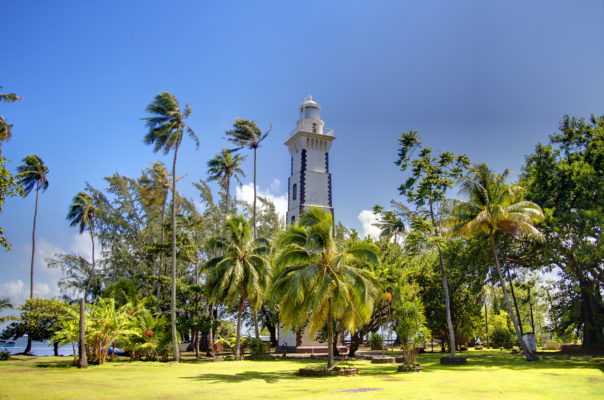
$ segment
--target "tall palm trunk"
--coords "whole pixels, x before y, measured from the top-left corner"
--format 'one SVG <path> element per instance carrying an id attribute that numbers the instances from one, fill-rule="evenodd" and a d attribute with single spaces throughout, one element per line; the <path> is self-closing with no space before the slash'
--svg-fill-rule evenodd
<path id="1" fill-rule="evenodd" d="M 35 245 L 35 239 L 36 225 L 38 206 L 39 186 L 38 182 L 36 189 L 35 209 L 33 221 L 32 238 L 32 252 L 31 256 L 30 279 L 30 299 L 33 299 L 34 283 L 34 267 Z M 31 354 L 32 340 L 29 334 L 28 337 L 26 348 L 24 351 L 24 354 Z"/>
<path id="2" fill-rule="evenodd" d="M 236 339 L 235 348 L 235 357 L 239 359 L 240 357 L 240 344 L 241 330 L 242 314 L 244 307 L 244 296 L 241 296 L 240 298 L 238 310 L 237 325 Z"/>
<path id="3" fill-rule="evenodd" d="M 157 293 L 156 297 L 159 303 L 160 298 L 161 282 L 161 278 L 163 271 L 163 263 L 164 259 L 163 254 L 163 247 L 165 240 L 165 232 L 164 228 L 165 218 L 165 211 L 168 193 L 167 189 L 163 201 L 162 205 L 161 222 L 160 221 L 161 227 L 161 236 L 160 241 L 162 249 L 162 252 L 160 252 L 160 256 L 158 270 L 158 282 L 156 292 Z"/>
<path id="4" fill-rule="evenodd" d="M 508 312 L 512 320 L 516 334 L 523 350 L 525 352 L 526 360 L 529 361 L 535 361 L 539 358 L 529 350 L 521 335 L 512 307 L 501 270 L 496 248 L 493 231 L 491 229 L 490 236 L 490 241 L 493 255 L 501 286 L 503 290 L 504 296 L 508 310 Z"/>
<path id="5" fill-rule="evenodd" d="M 256 202 L 257 198 L 256 189 L 256 178 L 257 174 L 256 157 L 256 153 L 257 149 L 255 147 L 254 150 L 254 177 L 253 181 L 254 189 L 253 210 L 253 236 L 255 240 L 257 236 L 256 217 Z"/>
<path id="6" fill-rule="evenodd" d="M 256 340 L 260 338 L 259 330 L 259 326 L 258 315 L 257 310 L 253 309 L 251 310 L 254 318 L 255 336 Z"/>
<path id="7" fill-rule="evenodd" d="M 452 322 L 450 302 L 449 290 L 442 250 L 438 246 L 439 260 L 440 264 L 443 283 L 443 287 L 445 294 L 446 313 L 447 317 L 447 322 L 449 333 L 449 342 L 451 357 L 456 357 L 456 343 L 454 331 Z M 438 234 L 436 222 L 433 210 L 432 202 L 430 199 L 429 203 L 429 207 L 430 215 L 433 226 L 435 230 L 435 234 Z"/>
<path id="8" fill-rule="evenodd" d="M 84 300 L 86 301 L 88 294 L 90 291 L 91 286 L 91 282 L 93 281 L 95 270 L 95 248 L 94 239 L 93 228 L 93 224 L 92 220 L 89 220 L 89 228 L 92 247 L 92 253 L 91 255 L 92 265 L 89 278 L 87 284 L 84 294 Z"/>
<path id="9" fill-rule="evenodd" d="M 334 361 L 333 330 L 333 318 L 331 306 L 331 297 L 328 301 L 328 313 L 327 311 L 328 327 L 328 368 L 330 368 L 334 365 Z"/>
<path id="10" fill-rule="evenodd" d="M 174 154 L 172 175 L 173 173 L 172 186 L 172 202 L 171 206 L 172 244 L 171 261 L 172 265 L 171 278 L 171 327 L 174 361 L 180 362 L 180 356 L 178 344 L 178 339 L 176 325 L 176 225 L 176 210 L 175 205 L 176 201 L 175 197 L 176 191 L 175 184 L 176 186 L 176 170 L 175 172 L 177 158 L 178 146 L 176 146 Z"/>
<path id="11" fill-rule="evenodd" d="M 230 180 L 229 176 L 227 176 L 225 182 L 225 186 L 224 188 L 226 196 L 226 200 L 225 209 L 224 214 L 225 212 L 225 218 L 230 212 Z"/>
<path id="12" fill-rule="evenodd" d="M 214 347 L 213 343 L 214 343 L 213 333 L 214 317 L 214 304 L 212 301 L 209 305 L 210 321 L 210 326 L 208 336 L 208 356 L 213 357 L 215 357 Z"/>
<path id="13" fill-rule="evenodd" d="M 512 297 L 517 319 L 518 324 L 521 335 L 524 335 L 524 331 L 518 305 L 517 300 L 514 289 L 513 283 L 508 270 L 507 273 L 507 278 L 510 286 L 510 290 Z"/>
<path id="14" fill-rule="evenodd" d="M 85 314 L 84 301 L 83 297 L 80 301 L 80 310 L 79 333 L 79 355 L 78 368 L 87 368 L 88 366 L 86 351 L 85 334 Z"/>

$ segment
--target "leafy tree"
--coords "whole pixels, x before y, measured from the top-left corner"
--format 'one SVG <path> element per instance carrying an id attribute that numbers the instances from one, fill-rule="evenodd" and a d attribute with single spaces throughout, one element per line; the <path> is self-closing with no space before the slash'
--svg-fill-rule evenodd
<path id="1" fill-rule="evenodd" d="M 88 281 L 86 285 L 83 298 L 86 300 L 87 296 L 88 296 L 95 271 L 95 255 L 94 232 L 94 225 L 96 213 L 96 209 L 91 196 L 87 193 L 82 191 L 74 196 L 68 212 L 67 219 L 70 223 L 70 226 L 74 226 L 78 225 L 79 231 L 81 234 L 87 229 L 89 230 L 90 234 L 92 249 L 91 256 L 92 263 Z"/>
<path id="2" fill-rule="evenodd" d="M 59 301 L 55 299 L 46 299 L 34 298 L 28 300 L 18 308 L 20 314 L 17 321 L 11 323 L 5 329 L 0 337 L 2 339 L 16 339 L 27 334 L 31 337 L 33 341 L 44 341 L 52 338 L 53 334 L 58 328 L 58 320 L 64 313 L 64 309 L 65 303 Z M 31 355 L 31 342 L 29 342 L 23 354 Z M 55 355 L 57 355 L 57 345 L 55 345 Z"/>
<path id="3" fill-rule="evenodd" d="M 581 328 L 583 336 L 582 348 L 587 351 L 596 351 L 604 349 L 604 304 L 602 292 L 604 273 L 602 261 L 604 254 L 602 235 L 604 228 L 604 147 L 604 116 L 592 116 L 588 120 L 566 116 L 561 121 L 559 131 L 550 136 L 550 144 L 538 144 L 531 155 L 527 156 L 521 180 L 526 189 L 527 198 L 542 206 L 548 218 L 540 228 L 545 237 L 536 261 L 547 270 L 555 269 L 562 278 L 558 283 L 558 291 L 564 294 L 555 306 L 561 318 L 556 327 L 560 333 L 571 327 Z"/>
<path id="4" fill-rule="evenodd" d="M 231 216 L 226 218 L 222 236 L 213 238 L 208 245 L 215 253 L 220 255 L 209 260 L 205 266 L 208 277 L 208 285 L 211 289 L 211 299 L 221 301 L 231 306 L 238 302 L 237 327 L 237 337 L 235 345 L 235 354 L 240 357 L 240 339 L 242 314 L 246 300 L 251 309 L 258 310 L 261 306 L 268 283 L 270 271 L 270 264 L 267 256 L 270 250 L 269 240 L 262 238 L 253 238 L 252 229 L 243 216 Z"/>
<path id="5" fill-rule="evenodd" d="M 0 212 L 2 211 L 2 207 L 7 197 L 24 196 L 23 190 L 15 178 L 6 167 L 6 159 L 0 155 Z M 0 226 L 0 245 L 9 251 L 11 247 L 10 244 L 6 238 L 3 230 Z"/>
<path id="6" fill-rule="evenodd" d="M 426 318 L 424 312 L 424 307 L 420 296 L 417 295 L 417 289 L 407 286 L 405 291 L 403 292 L 395 299 L 393 307 L 395 311 L 393 317 L 396 322 L 396 331 L 405 355 L 406 363 L 415 363 L 417 354 L 417 348 L 430 336 L 430 332 L 427 326 Z"/>
<path id="7" fill-rule="evenodd" d="M 394 211 L 390 210 L 384 211 L 382 207 L 376 205 L 373 208 L 373 212 L 380 217 L 379 221 L 377 223 L 373 224 L 380 229 L 380 237 L 389 241 L 392 240 L 395 242 L 398 242 L 399 236 L 404 234 L 405 230 L 405 226 L 402 220 Z"/>
<path id="8" fill-rule="evenodd" d="M 4 116 L 0 115 L 0 158 L 2 155 L 2 142 L 8 141 L 12 138 L 12 133 L 11 131 L 13 124 L 9 124 L 6 120 Z M 14 93 L 0 93 L 0 102 L 14 102 L 22 100 L 22 98 L 18 96 Z M 3 88 L 0 86 L 0 90 Z"/>
<path id="9" fill-rule="evenodd" d="M 517 321 L 514 315 L 497 254 L 497 248 L 494 235 L 498 231 L 517 237 L 523 234 L 541 239 L 542 234 L 533 226 L 534 222 L 542 220 L 544 216 L 539 206 L 529 201 L 521 201 L 520 196 L 522 189 L 518 186 L 510 187 L 504 183 L 511 170 L 507 170 L 501 175 L 496 175 L 484 164 L 479 164 L 470 170 L 470 175 L 463 178 L 460 192 L 470 197 L 468 201 L 457 202 L 451 212 L 451 224 L 453 224 L 453 230 L 469 236 L 476 236 L 480 234 L 487 234 L 490 242 L 493 257 L 510 316 L 520 343 L 525 353 L 527 361 L 533 361 L 538 359 L 536 355 L 532 353 L 522 338 Z"/>
<path id="10" fill-rule="evenodd" d="M 301 329 L 310 318 L 309 328 L 312 336 L 327 323 L 328 334 L 328 367 L 332 367 L 334 354 L 333 321 L 338 320 L 351 332 L 369 320 L 377 293 L 370 271 L 355 266 L 355 262 L 378 263 L 378 251 L 375 246 L 363 243 L 339 246 L 334 237 L 331 214 L 317 208 L 312 208 L 302 215 L 298 225 L 291 226 L 279 239 L 278 244 L 280 252 L 276 261 L 277 270 L 272 289 L 280 302 L 280 319 L 286 329 Z"/>
<path id="11" fill-rule="evenodd" d="M 176 204 L 175 200 L 176 188 L 176 164 L 178 152 L 185 131 L 199 148 L 199 141 L 195 133 L 190 126 L 185 123 L 185 119 L 189 117 L 192 111 L 188 103 L 185 103 L 185 107 L 182 111 L 175 96 L 167 92 L 162 92 L 156 96 L 145 110 L 153 116 L 143 118 L 149 130 L 144 140 L 146 144 L 152 144 L 154 153 L 160 150 L 167 154 L 174 149 L 174 154 L 172 170 L 172 199 L 171 212 L 172 234 L 172 284 L 171 307 L 171 323 L 174 357 L 176 362 L 180 362 L 176 324 Z"/>
<path id="12" fill-rule="evenodd" d="M 45 191 L 48 187 L 49 183 L 47 177 L 49 170 L 40 157 L 34 154 L 26 156 L 23 160 L 23 164 L 18 167 L 18 173 L 19 183 L 23 188 L 24 193 L 27 197 L 35 187 L 36 195 L 32 234 L 32 248 L 30 274 L 30 299 L 33 298 L 34 280 L 34 267 L 35 245 L 35 239 L 36 223 L 38 207 L 38 198 L 40 190 Z"/>
<path id="13" fill-rule="evenodd" d="M 254 158 L 254 176 L 253 183 L 254 189 L 253 212 L 253 234 L 255 239 L 257 237 L 256 214 L 256 189 L 257 170 L 256 166 L 257 154 L 257 149 L 261 146 L 261 142 L 267 137 L 271 129 L 263 133 L 254 122 L 242 119 L 237 119 L 233 125 L 233 129 L 226 132 L 226 136 L 228 140 L 237 146 L 233 151 L 238 151 L 244 148 L 247 148 L 253 150 Z"/>
<path id="14" fill-rule="evenodd" d="M 246 156 L 242 156 L 238 154 L 233 155 L 226 147 L 222 152 L 216 155 L 213 159 L 209 160 L 207 164 L 208 168 L 208 179 L 220 183 L 225 194 L 225 200 L 224 215 L 228 214 L 230 209 L 230 181 L 233 176 L 241 185 L 241 182 L 239 176 L 245 177 L 245 172 L 240 167 Z"/>
<path id="15" fill-rule="evenodd" d="M 444 152 L 438 155 L 434 155 L 430 147 L 422 147 L 417 157 L 413 159 L 411 154 L 422 145 L 416 131 L 410 131 L 402 134 L 399 140 L 398 160 L 394 163 L 404 172 L 411 166 L 411 174 L 404 183 L 399 186 L 399 193 L 405 197 L 419 208 L 428 206 L 427 214 L 430 220 L 434 236 L 440 237 L 440 224 L 437 218 L 439 205 L 444 201 L 447 190 L 453 186 L 455 180 L 469 164 L 469 159 L 464 155 L 456 156 L 449 152 Z M 455 335 L 451 316 L 449 290 L 446 271 L 440 243 L 436 242 L 436 246 L 438 250 L 447 312 L 447 320 L 449 335 L 451 356 L 455 358 Z"/>

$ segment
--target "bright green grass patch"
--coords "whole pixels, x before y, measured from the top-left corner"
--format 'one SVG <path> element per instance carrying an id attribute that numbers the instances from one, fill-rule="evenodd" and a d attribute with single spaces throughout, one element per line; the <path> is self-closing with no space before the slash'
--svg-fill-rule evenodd
<path id="1" fill-rule="evenodd" d="M 70 366 L 70 357 L 16 357 L 12 360 L 0 362 L 0 398 L 22 399 L 225 399 L 229 400 L 259 398 L 266 399 L 470 399 L 599 399 L 604 398 L 604 365 L 600 360 L 589 357 L 572 357 L 549 353 L 543 354 L 539 362 L 527 363 L 522 357 L 495 350 L 463 352 L 468 358 L 468 366 L 441 366 L 438 361 L 440 354 L 422 354 L 418 359 L 425 371 L 417 373 L 397 373 L 395 364 L 372 364 L 367 361 L 354 361 L 349 363 L 359 369 L 359 376 L 349 377 L 305 378 L 294 375 L 298 368 L 325 364 L 324 360 L 301 360 L 194 362 L 190 357 L 182 364 L 119 361 L 81 370 Z M 339 392 L 344 389 L 368 388 L 380 390 L 359 393 Z"/>

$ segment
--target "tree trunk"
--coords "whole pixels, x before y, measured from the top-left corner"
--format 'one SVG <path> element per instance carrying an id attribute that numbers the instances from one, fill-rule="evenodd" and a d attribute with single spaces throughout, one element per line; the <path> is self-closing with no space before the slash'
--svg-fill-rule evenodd
<path id="1" fill-rule="evenodd" d="M 270 322 L 270 316 L 264 304 L 261 307 L 261 312 L 263 313 L 265 326 L 269 332 L 270 336 L 271 346 L 275 347 L 278 346 L 278 341 L 276 335 L 276 326 Z"/>
<path id="2" fill-rule="evenodd" d="M 35 245 L 35 240 L 36 224 L 38 207 L 39 185 L 38 183 L 36 190 L 35 209 L 33 222 L 32 237 L 32 252 L 31 257 L 30 280 L 30 299 L 33 299 L 34 283 L 34 267 Z"/>
<path id="3" fill-rule="evenodd" d="M 161 293 L 161 279 L 163 271 L 163 263 L 164 259 L 163 252 L 163 247 L 165 240 L 165 232 L 164 228 L 165 218 L 165 211 L 167 200 L 168 191 L 166 190 L 163 201 L 162 206 L 161 223 L 160 221 L 161 227 L 161 234 L 160 241 L 162 252 L 160 252 L 160 256 L 158 270 L 158 281 L 156 291 L 156 296 L 158 303 L 158 308 L 159 306 L 160 299 Z"/>
<path id="4" fill-rule="evenodd" d="M 176 146 L 174 154 L 172 176 L 173 174 L 172 185 L 172 196 L 171 213 L 172 243 L 171 262 L 172 266 L 171 277 L 171 331 L 172 338 L 173 352 L 175 362 L 180 362 L 180 356 L 178 344 L 178 338 L 176 326 L 176 210 L 175 205 L 176 201 L 175 197 L 176 191 L 176 170 L 175 172 L 177 158 L 178 146 Z"/>
<path id="5" fill-rule="evenodd" d="M 214 350 L 214 337 L 213 333 L 214 329 L 213 330 L 214 320 L 214 304 L 213 302 L 209 304 L 210 324 L 208 335 L 208 350 L 207 355 L 211 357 L 216 357 Z"/>
<path id="6" fill-rule="evenodd" d="M 486 346 L 489 347 L 488 330 L 488 314 L 486 298 L 485 299 L 485 321 L 486 339 Z"/>
<path id="7" fill-rule="evenodd" d="M 363 338 L 365 334 L 365 331 L 361 331 L 359 328 L 355 333 L 351 335 L 350 345 L 348 355 L 348 357 L 354 357 L 356 352 L 360 346 L 363 342 Z"/>
<path id="8" fill-rule="evenodd" d="M 241 330 L 242 314 L 244 307 L 244 298 L 242 295 L 240 298 L 238 310 L 237 323 L 236 339 L 235 348 L 235 358 L 239 359 L 241 358 L 240 351 L 240 344 Z"/>
<path id="9" fill-rule="evenodd" d="M 93 279 L 95 270 L 95 248 L 93 232 L 93 220 L 89 218 L 89 228 L 91 240 L 92 248 L 91 261 L 92 259 L 92 265 L 89 278 L 86 287 L 84 294 L 84 300 L 86 301 L 89 291 L 90 293 L 91 283 Z"/>
<path id="10" fill-rule="evenodd" d="M 255 309 L 251 309 L 254 319 L 255 337 L 257 339 L 261 338 L 260 337 L 259 324 L 257 311 Z"/>
<path id="11" fill-rule="evenodd" d="M 445 303 L 446 307 L 447 323 L 449 334 L 449 345 L 451 357 L 455 357 L 456 355 L 455 349 L 456 345 L 454 330 L 452 321 L 451 312 L 449 290 L 442 250 L 438 247 L 439 258 L 443 282 L 443 286 L 445 294 Z M 438 231 L 434 214 L 433 209 L 432 202 L 430 199 L 429 204 L 429 208 L 431 220 L 434 228 L 435 234 L 438 235 Z"/>
<path id="12" fill-rule="evenodd" d="M 507 272 L 507 276 L 510 287 L 510 290 L 512 297 L 517 318 L 519 328 L 521 335 L 524 335 L 524 331 L 517 301 L 511 277 L 510 278 L 509 269 Z"/>
<path id="13" fill-rule="evenodd" d="M 531 299 L 531 295 L 530 284 L 527 288 L 528 296 L 528 300 L 530 313 L 530 317 L 532 333 L 535 334 L 535 330 L 534 321 L 533 311 Z"/>
<path id="14" fill-rule="evenodd" d="M 59 344 L 58 342 L 54 341 L 53 344 L 53 352 L 54 356 L 59 356 L 58 350 Z"/>
<path id="15" fill-rule="evenodd" d="M 253 234 L 254 240 L 257 236 L 256 217 L 256 182 L 257 171 L 256 160 L 256 153 L 257 149 L 255 147 L 254 150 L 254 183 L 253 181 L 254 187 L 253 209 Z"/>
<path id="16" fill-rule="evenodd" d="M 505 286 L 505 283 L 500 266 L 499 261 L 497 254 L 493 231 L 491 230 L 489 237 L 490 237 L 490 241 L 493 255 L 501 286 L 503 290 L 504 296 L 509 314 L 511 318 L 518 338 L 521 346 L 524 352 L 527 361 L 535 361 L 539 358 L 529 350 L 521 335 L 512 307 L 507 290 Z"/>
<path id="17" fill-rule="evenodd" d="M 31 353 L 32 341 L 31 337 L 28 333 L 28 338 L 26 347 L 23 353 L 25 355 L 32 355 Z"/>
<path id="18" fill-rule="evenodd" d="M 78 354 L 79 352 L 79 357 L 78 368 L 87 368 L 88 366 L 86 351 L 85 334 L 85 312 L 84 301 L 83 297 L 80 301 L 80 310 L 79 333 L 79 347 Z"/>
<path id="19" fill-rule="evenodd" d="M 332 367 L 334 363 L 333 334 L 333 319 L 331 307 L 331 299 L 328 299 L 328 310 L 327 314 L 328 324 L 328 363 L 327 367 L 330 368 Z"/>

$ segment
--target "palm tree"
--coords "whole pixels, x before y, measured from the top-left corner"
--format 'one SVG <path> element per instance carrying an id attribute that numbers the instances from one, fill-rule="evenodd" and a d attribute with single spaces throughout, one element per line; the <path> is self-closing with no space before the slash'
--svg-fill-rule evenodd
<path id="1" fill-rule="evenodd" d="M 94 222 L 96 215 L 96 209 L 91 196 L 87 193 L 82 191 L 74 196 L 68 212 L 67 219 L 70 223 L 70 226 L 78 226 L 81 235 L 87 228 L 89 230 L 92 248 L 91 256 L 92 263 L 88 281 L 84 293 L 84 299 L 86 299 L 90 290 L 91 283 L 93 279 L 95 270 L 95 254 L 94 231 Z"/>
<path id="2" fill-rule="evenodd" d="M 488 235 L 496 268 L 507 306 L 509 315 L 513 323 L 517 335 L 528 361 L 538 360 L 537 356 L 530 351 L 522 338 L 517 321 L 514 314 L 498 258 L 495 239 L 495 233 L 499 231 L 517 238 L 522 234 L 540 239 L 542 235 L 533 225 L 544 218 L 541 208 L 536 203 L 520 200 L 521 187 L 517 186 L 509 186 L 505 184 L 505 179 L 510 175 L 510 170 L 506 169 L 502 175 L 495 174 L 484 164 L 479 164 L 470 170 L 470 175 L 462 179 L 460 192 L 470 197 L 468 201 L 456 202 L 451 212 L 449 222 L 453 231 L 469 236 L 475 236 L 484 233 Z"/>
<path id="3" fill-rule="evenodd" d="M 0 311 L 4 309 L 12 309 L 13 305 L 9 297 L 2 297 L 4 298 L 0 298 Z M 14 317 L 10 316 L 3 316 L 5 317 L 0 317 L 0 323 L 1 323 L 14 319 Z"/>
<path id="4" fill-rule="evenodd" d="M 368 269 L 359 268 L 359 263 L 378 263 L 378 251 L 375 246 L 364 243 L 338 246 L 333 234 L 332 214 L 317 208 L 312 208 L 300 218 L 299 225 L 292 226 L 278 239 L 278 246 L 281 250 L 276 260 L 276 274 L 272 289 L 275 296 L 280 299 L 280 320 L 287 329 L 301 329 L 310 317 L 309 327 L 311 335 L 327 323 L 328 331 L 328 367 L 333 366 L 333 320 L 338 319 L 352 333 L 361 325 L 370 319 L 376 292 L 375 284 Z"/>
<path id="5" fill-rule="evenodd" d="M 245 177 L 245 172 L 240 167 L 246 156 L 242 156 L 238 154 L 233 156 L 229 150 L 225 148 L 221 153 L 217 154 L 213 159 L 209 160 L 207 164 L 208 168 L 208 179 L 219 182 L 222 186 L 225 193 L 225 215 L 229 213 L 230 207 L 230 180 L 232 176 L 241 184 L 239 176 Z"/>
<path id="6" fill-rule="evenodd" d="M 223 254 L 209 260 L 205 267 L 207 271 L 208 281 L 207 285 L 211 294 L 211 299 L 215 301 L 222 301 L 231 306 L 238 302 L 238 311 L 235 351 L 236 357 L 240 356 L 241 319 L 246 300 L 252 310 L 258 310 L 262 304 L 269 277 L 270 263 L 267 256 L 270 250 L 269 240 L 262 238 L 253 238 L 252 229 L 243 216 L 230 215 L 226 219 L 222 235 L 211 239 L 208 246 L 216 254 Z"/>
<path id="7" fill-rule="evenodd" d="M 257 150 L 260 146 L 261 142 L 265 139 L 270 132 L 271 128 L 263 134 L 254 121 L 249 121 L 242 119 L 237 119 L 233 125 L 233 129 L 226 132 L 227 139 L 238 147 L 231 151 L 237 151 L 246 148 L 253 150 L 254 158 L 254 170 L 253 187 L 254 191 L 253 208 L 253 233 L 254 237 L 257 237 L 256 217 L 256 203 L 257 199 L 256 188 L 257 170 L 256 166 L 257 160 Z"/>
<path id="8" fill-rule="evenodd" d="M 380 219 L 373 225 L 380 229 L 380 238 L 385 239 L 389 242 L 392 238 L 395 243 L 398 243 L 398 237 L 405 232 L 405 226 L 403 221 L 398 217 L 394 211 L 389 210 L 384 212 L 380 212 Z"/>
<path id="9" fill-rule="evenodd" d="M 17 168 L 18 172 L 19 182 L 26 196 L 35 188 L 36 192 L 35 206 L 32 235 L 32 248 L 30 274 L 30 298 L 33 298 L 34 280 L 34 266 L 35 244 L 35 236 L 38 205 L 38 199 L 40 190 L 45 191 L 48 187 L 49 183 L 47 177 L 49 170 L 40 157 L 34 154 L 26 156 L 22 161 L 25 163 Z"/>
<path id="10" fill-rule="evenodd" d="M 172 199 L 171 210 L 172 244 L 171 258 L 172 268 L 171 309 L 171 326 L 174 358 L 176 362 L 181 361 L 178 346 L 178 339 L 176 327 L 176 210 L 175 205 L 176 201 L 176 165 L 178 150 L 185 131 L 199 148 L 199 141 L 195 133 L 185 121 L 191 114 L 192 110 L 187 102 L 182 110 L 176 97 L 167 92 L 160 92 L 153 100 L 145 110 L 153 116 L 143 118 L 149 130 L 144 139 L 145 144 L 153 144 L 153 152 L 161 150 L 166 154 L 174 150 L 172 174 Z"/>
<path id="11" fill-rule="evenodd" d="M 11 129 L 14 124 L 9 124 L 4 117 L 0 114 L 0 157 L 2 154 L 2 142 L 11 140 L 12 135 Z M 22 100 L 21 98 L 14 93 L 0 93 L 0 102 L 14 102 Z M 0 86 L 0 90 L 3 88 Z"/>

